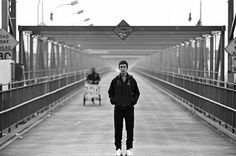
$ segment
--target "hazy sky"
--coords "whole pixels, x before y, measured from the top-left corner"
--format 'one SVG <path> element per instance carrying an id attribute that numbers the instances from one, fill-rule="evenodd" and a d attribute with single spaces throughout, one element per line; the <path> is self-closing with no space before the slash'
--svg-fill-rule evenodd
<path id="1" fill-rule="evenodd" d="M 130 25 L 150 26 L 157 25 L 195 25 L 200 17 L 200 0 L 118 0 L 78 0 L 78 4 L 73 6 L 66 5 L 59 8 L 54 12 L 54 21 L 50 22 L 50 13 L 58 6 L 62 4 L 68 4 L 74 0 L 40 0 L 43 1 L 43 10 L 44 23 L 47 25 L 88 25 L 92 24 L 95 26 L 111 26 L 116 25 L 123 19 Z M 228 0 L 202 0 L 202 19 L 203 25 L 227 25 L 227 18 Z M 37 25 L 37 12 L 38 0 L 17 0 L 17 25 Z M 190 11 L 192 15 L 192 21 L 188 22 L 188 18 Z M 84 13 L 77 15 L 75 13 L 80 10 L 84 10 Z M 40 4 L 39 10 L 40 22 L 42 13 Z M 90 18 L 90 21 L 84 22 L 85 18 Z"/>
<path id="2" fill-rule="evenodd" d="M 191 26 L 195 26 L 200 17 L 200 0 L 78 0 L 78 4 L 73 6 L 65 5 L 55 10 L 59 5 L 72 3 L 71 2 L 75 0 L 21 0 L 17 0 L 17 25 L 37 25 L 37 14 L 39 14 L 39 23 L 42 23 L 42 12 L 44 18 L 43 22 L 47 25 L 63 25 L 84 26 L 92 24 L 95 26 L 117 26 L 123 18 L 129 25 L 134 26 L 170 26 L 175 25 L 184 26 L 188 25 Z M 228 0 L 202 0 L 202 22 L 203 26 L 218 26 L 227 25 L 228 21 Z M 54 20 L 50 22 L 50 12 L 54 12 Z M 82 14 L 76 15 L 75 13 L 81 10 L 85 10 Z M 192 15 L 192 22 L 188 21 L 190 11 Z M 84 22 L 85 18 L 90 18 L 90 21 Z M 43 3 L 43 13 L 42 11 L 42 1 Z M 38 8 L 38 2 L 41 2 Z M 236 3 L 234 7 L 236 11 Z M 0 21 L 0 26 L 2 25 L 1 20 Z M 0 2 L 0 9 L 1 7 L 1 0 Z M 0 12 L 0 17 L 1 19 L 1 10 Z M 39 13 L 37 10 L 39 7 Z"/>

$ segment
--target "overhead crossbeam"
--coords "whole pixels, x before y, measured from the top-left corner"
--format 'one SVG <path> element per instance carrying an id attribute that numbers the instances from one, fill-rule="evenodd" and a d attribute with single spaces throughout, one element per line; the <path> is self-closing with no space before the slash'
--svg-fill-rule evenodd
<path id="1" fill-rule="evenodd" d="M 206 35 L 211 35 L 225 31 L 225 26 L 203 26 L 199 27 L 193 26 L 132 26 L 133 30 L 134 30 L 125 41 L 120 40 L 120 39 L 114 32 L 114 26 L 19 26 L 19 31 L 22 31 L 30 33 L 33 35 L 38 35 L 42 37 L 46 37 L 51 40 L 57 41 L 62 43 L 77 48 L 79 44 L 81 49 L 88 49 L 96 51 L 96 50 L 115 49 L 129 50 L 134 49 L 152 49 L 161 50 L 183 43 L 187 41 L 194 40 L 197 38 L 202 37 Z"/>

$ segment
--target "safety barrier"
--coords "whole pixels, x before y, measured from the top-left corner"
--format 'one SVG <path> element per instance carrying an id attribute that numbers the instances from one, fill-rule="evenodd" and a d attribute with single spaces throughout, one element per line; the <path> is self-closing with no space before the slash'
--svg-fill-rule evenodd
<path id="1" fill-rule="evenodd" d="M 79 71 L 77 72 L 69 73 L 62 75 L 56 75 L 52 77 L 42 78 L 32 81 L 33 80 L 28 80 L 24 82 L 19 82 L 25 84 L 25 85 L 3 91 L 0 91 L 0 143 L 4 142 L 2 138 L 3 138 L 9 134 L 20 126 L 26 123 L 46 111 L 50 111 L 51 107 L 73 93 L 79 89 L 83 86 L 87 71 Z M 107 73 L 107 69 L 99 71 L 103 74 Z M 9 86 L 14 86 L 14 84 L 9 84 Z"/>
<path id="2" fill-rule="evenodd" d="M 234 135 L 235 139 L 236 137 L 236 90 L 231 89 L 223 87 L 225 85 L 216 85 L 212 82 L 200 80 L 198 78 L 190 77 L 185 76 L 161 71 L 151 71 L 139 69 L 135 71 L 137 72 L 151 80 L 151 81 L 156 83 L 165 90 L 175 96 L 179 98 L 190 106 L 196 111 L 202 114 L 209 119 L 210 119 Z"/>

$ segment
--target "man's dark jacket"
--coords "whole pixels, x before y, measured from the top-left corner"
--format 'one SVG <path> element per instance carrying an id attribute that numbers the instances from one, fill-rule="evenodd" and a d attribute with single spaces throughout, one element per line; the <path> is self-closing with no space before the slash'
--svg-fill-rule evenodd
<path id="1" fill-rule="evenodd" d="M 98 84 L 99 80 L 100 82 L 100 77 L 98 73 L 94 72 L 93 72 L 89 74 L 88 73 L 87 80 L 93 81 L 90 83 L 94 84 Z"/>
<path id="2" fill-rule="evenodd" d="M 134 106 L 137 102 L 140 94 L 137 84 L 136 80 L 134 79 L 132 75 L 130 75 L 127 73 L 125 82 L 123 82 L 121 75 L 116 76 L 112 81 L 110 85 L 108 92 L 111 104 L 115 105 L 115 108 L 126 109 L 133 108 Z"/>

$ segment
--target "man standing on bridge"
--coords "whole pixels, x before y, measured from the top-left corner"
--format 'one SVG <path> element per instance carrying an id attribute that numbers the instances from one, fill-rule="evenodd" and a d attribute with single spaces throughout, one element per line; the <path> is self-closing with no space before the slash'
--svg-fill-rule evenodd
<path id="1" fill-rule="evenodd" d="M 124 120 L 125 118 L 125 124 L 127 133 L 126 148 L 126 154 L 127 156 L 131 156 L 133 155 L 131 151 L 133 147 L 133 141 L 134 119 L 134 106 L 137 102 L 140 94 L 136 81 L 131 74 L 130 76 L 127 71 L 128 69 L 128 63 L 124 60 L 123 60 L 119 62 L 119 66 L 120 74 L 114 78 L 111 82 L 108 92 L 111 104 L 115 105 L 114 110 L 114 124 L 115 136 L 116 156 L 121 156 L 122 154 L 121 148 L 122 142 L 123 118 Z"/>

